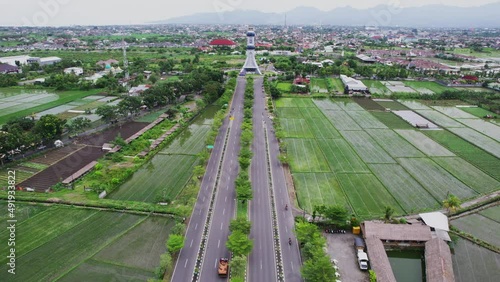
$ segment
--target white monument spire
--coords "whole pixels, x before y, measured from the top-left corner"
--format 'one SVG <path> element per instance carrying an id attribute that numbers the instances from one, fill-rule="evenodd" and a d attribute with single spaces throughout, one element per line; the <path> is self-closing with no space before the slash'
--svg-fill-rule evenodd
<path id="1" fill-rule="evenodd" d="M 262 73 L 261 72 L 257 64 L 255 57 L 255 33 L 253 30 L 253 28 L 249 28 L 249 29 L 247 33 L 247 49 L 246 53 L 247 57 L 244 65 L 241 71 L 242 74 L 249 72 L 255 73 L 260 75 Z"/>

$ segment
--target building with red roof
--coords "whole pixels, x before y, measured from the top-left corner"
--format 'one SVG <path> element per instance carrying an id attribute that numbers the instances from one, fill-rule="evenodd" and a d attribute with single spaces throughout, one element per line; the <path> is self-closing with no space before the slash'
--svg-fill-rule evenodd
<path id="1" fill-rule="evenodd" d="M 219 47 L 229 47 L 233 48 L 236 47 L 237 44 L 235 42 L 228 39 L 214 39 L 216 40 L 212 40 L 209 44 L 210 46 Z"/>

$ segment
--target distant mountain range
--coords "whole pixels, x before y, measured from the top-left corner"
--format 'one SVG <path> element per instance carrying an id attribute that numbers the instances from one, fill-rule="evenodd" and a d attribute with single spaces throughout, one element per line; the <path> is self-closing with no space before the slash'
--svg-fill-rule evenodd
<path id="1" fill-rule="evenodd" d="M 364 26 L 393 26 L 416 27 L 459 27 L 463 28 L 486 27 L 500 27 L 500 2 L 476 7 L 460 7 L 437 5 L 403 8 L 397 10 L 393 7 L 382 5 L 368 9 L 357 9 L 350 7 L 337 8 L 330 11 L 323 11 L 309 7 L 298 7 L 286 13 L 287 25 L 319 25 Z M 252 10 L 235 10 L 230 12 L 218 13 L 202 13 L 174 18 L 154 23 L 185 24 L 216 24 L 285 25 L 285 13 L 269 13 Z"/>

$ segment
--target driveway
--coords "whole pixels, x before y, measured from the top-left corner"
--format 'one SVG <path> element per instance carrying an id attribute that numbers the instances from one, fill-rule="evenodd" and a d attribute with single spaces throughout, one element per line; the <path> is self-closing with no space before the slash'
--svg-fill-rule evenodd
<path id="1" fill-rule="evenodd" d="M 361 271 L 359 268 L 354 247 L 354 238 L 358 235 L 353 235 L 352 233 L 342 234 L 330 234 L 322 233 L 327 239 L 327 254 L 333 259 L 338 260 L 338 271 L 340 275 L 339 280 L 349 282 L 349 281 L 364 282 L 369 282 L 369 277 L 367 271 Z"/>

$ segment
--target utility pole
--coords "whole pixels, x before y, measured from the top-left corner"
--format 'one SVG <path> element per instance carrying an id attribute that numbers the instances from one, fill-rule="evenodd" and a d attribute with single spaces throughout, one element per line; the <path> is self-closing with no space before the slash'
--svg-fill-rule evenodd
<path id="1" fill-rule="evenodd" d="M 125 75 L 125 79 L 128 80 L 130 76 L 129 77 L 128 61 L 127 57 L 126 48 L 127 48 L 125 40 L 123 40 L 122 43 L 122 47 L 124 59 L 123 63 L 124 67 Z"/>

